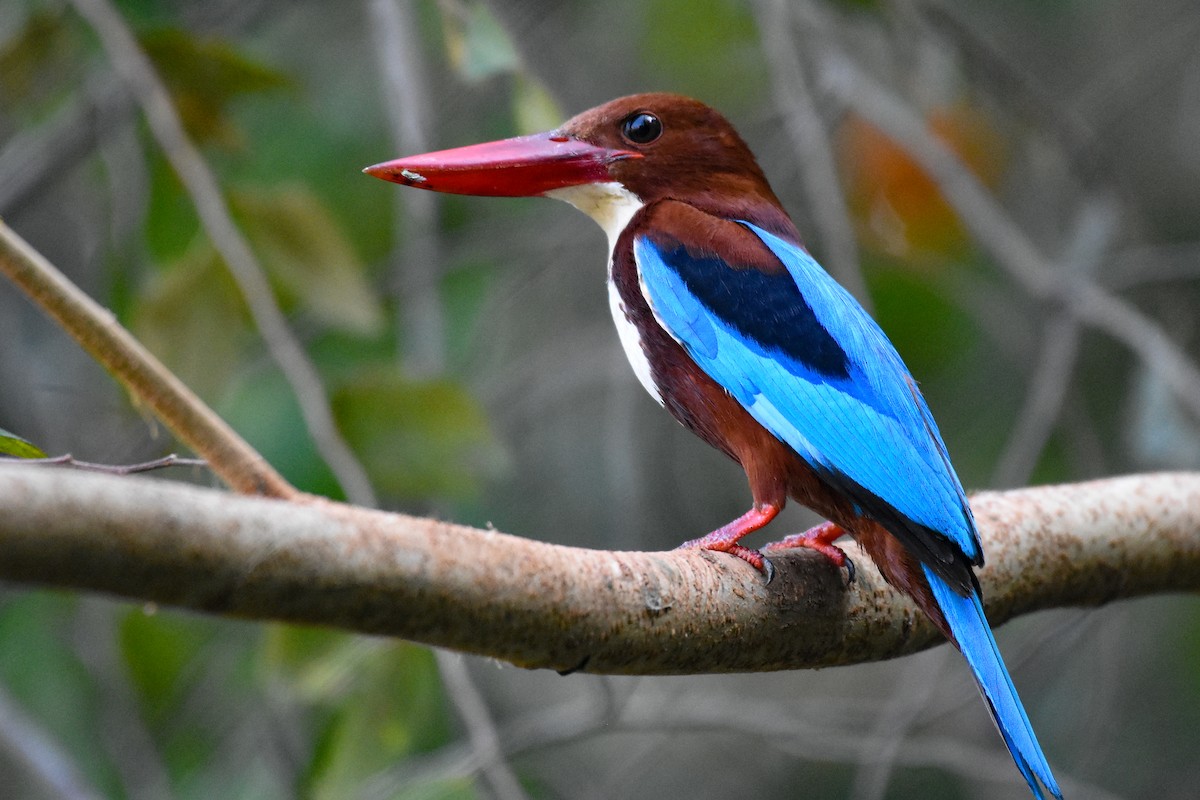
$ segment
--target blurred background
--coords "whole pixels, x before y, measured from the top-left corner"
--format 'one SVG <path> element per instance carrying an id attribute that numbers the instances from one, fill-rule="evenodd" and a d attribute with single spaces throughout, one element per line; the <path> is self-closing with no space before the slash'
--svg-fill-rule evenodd
<path id="1" fill-rule="evenodd" d="M 361 167 L 399 155 L 551 128 L 573 113 L 631 91 L 677 90 L 721 108 L 748 140 L 817 257 L 873 310 L 920 381 L 968 488 L 1000 488 L 1200 465 L 1200 329 L 1200 7 L 1189 0 L 1021 2 L 690 0 L 360 2 L 7 0 L 0 4 L 0 216 L 130 328 L 301 489 L 362 500 L 309 432 L 294 393 L 226 266 L 231 241 L 200 224 L 197 193 L 169 164 L 181 145 L 148 125 L 118 66 L 149 56 L 235 225 L 322 380 L 332 413 L 383 506 L 595 549 L 666 548 L 729 521 L 750 502 L 742 472 L 675 424 L 637 385 L 608 319 L 604 236 L 585 216 L 551 201 L 446 197 L 406 190 L 360 175 Z M 9 585 L 0 589 L 0 797 L 9 798 L 1000 798 L 1028 796 L 958 656 L 947 647 L 892 662 L 816 672 L 640 679 L 531 672 L 393 641 L 219 619 Z M 1161 597 L 1023 617 L 999 630 L 1001 646 L 1062 786 L 1072 798 L 1194 798 L 1200 778 L 1200 609 L 1194 597 Z M 112 464 L 155 458 L 179 446 L 10 284 L 0 281 L 0 426 L 49 451 Z M 771 539 L 814 522 L 802 509 L 790 509 Z M 202 469 L 157 475 L 216 485 Z"/>

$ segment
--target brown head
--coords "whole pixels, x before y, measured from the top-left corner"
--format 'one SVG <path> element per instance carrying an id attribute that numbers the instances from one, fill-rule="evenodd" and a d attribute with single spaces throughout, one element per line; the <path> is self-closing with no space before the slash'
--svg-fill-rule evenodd
<path id="1" fill-rule="evenodd" d="M 773 207 L 770 216 L 784 213 L 748 146 L 722 115 L 700 102 L 675 94 L 649 93 L 619 98 L 577 115 L 554 131 L 400 159 L 366 168 L 367 173 L 386 180 L 435 191 L 490 196 L 528 196 L 552 194 L 581 207 L 580 193 L 560 192 L 573 187 L 616 184 L 642 204 L 665 198 L 681 199 L 709 212 L 742 217 L 752 210 Z"/>

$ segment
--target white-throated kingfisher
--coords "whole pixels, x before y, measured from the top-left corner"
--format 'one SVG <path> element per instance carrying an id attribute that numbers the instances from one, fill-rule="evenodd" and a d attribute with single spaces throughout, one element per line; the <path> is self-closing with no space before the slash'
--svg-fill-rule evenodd
<path id="1" fill-rule="evenodd" d="M 644 388 L 682 424 L 741 465 L 749 481 L 754 506 L 740 518 L 683 546 L 730 552 L 771 575 L 769 561 L 739 541 L 774 518 L 790 496 L 831 521 L 774 546 L 808 546 L 853 569 L 833 540 L 851 533 L 891 585 L 910 595 L 965 656 L 1001 734 L 1035 797 L 1062 797 L 990 631 L 974 570 L 984 559 L 970 506 L 927 405 L 895 348 L 863 308 L 812 259 L 745 142 L 719 113 L 697 101 L 671 94 L 642 94 L 617 99 L 576 116 L 555 131 L 398 159 L 365 169 L 375 177 L 434 191 L 483 196 L 548 196 L 566 201 L 594 218 L 609 237 L 609 302 L 624 350 Z"/>

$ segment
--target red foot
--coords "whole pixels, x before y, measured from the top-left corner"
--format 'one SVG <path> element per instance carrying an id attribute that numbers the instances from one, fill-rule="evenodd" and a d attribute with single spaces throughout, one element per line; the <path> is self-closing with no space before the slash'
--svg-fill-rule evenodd
<path id="1" fill-rule="evenodd" d="M 805 548 L 812 549 L 824 555 L 838 567 L 846 567 L 850 583 L 855 579 L 855 568 L 853 563 L 842 549 L 832 543 L 848 533 L 834 522 L 825 521 L 803 533 L 790 535 L 779 541 L 768 544 L 763 549 L 769 552 L 793 548 Z"/>
<path id="2" fill-rule="evenodd" d="M 770 562 L 759 551 L 737 544 L 740 539 L 766 525 L 779 513 L 779 507 L 769 504 L 753 508 L 735 520 L 701 538 L 685 542 L 676 549 L 690 548 L 726 552 L 743 560 L 766 575 L 769 583 L 775 572 Z"/>

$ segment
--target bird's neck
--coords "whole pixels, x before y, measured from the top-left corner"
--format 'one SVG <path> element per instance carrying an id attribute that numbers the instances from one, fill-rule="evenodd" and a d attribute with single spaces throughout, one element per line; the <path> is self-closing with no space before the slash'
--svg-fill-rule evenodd
<path id="1" fill-rule="evenodd" d="M 605 232 L 608 239 L 610 258 L 619 237 L 634 216 L 644 205 L 642 200 L 618 182 L 607 182 L 578 185 L 549 191 L 546 196 L 567 202 L 592 218 Z"/>

